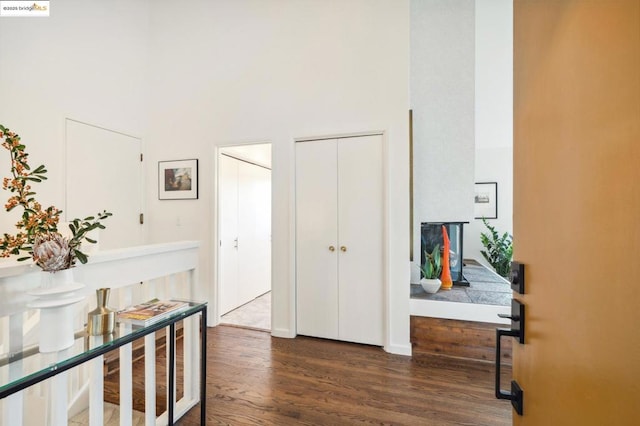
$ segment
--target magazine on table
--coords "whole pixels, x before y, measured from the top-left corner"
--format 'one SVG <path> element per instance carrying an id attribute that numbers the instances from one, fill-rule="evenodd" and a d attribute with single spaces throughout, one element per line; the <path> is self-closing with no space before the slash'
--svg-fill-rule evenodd
<path id="1" fill-rule="evenodd" d="M 186 302 L 170 300 L 160 300 L 156 298 L 140 304 L 128 307 L 118 312 L 117 316 L 119 322 L 145 326 L 151 324 L 164 318 L 168 315 L 188 308 L 189 304 Z"/>

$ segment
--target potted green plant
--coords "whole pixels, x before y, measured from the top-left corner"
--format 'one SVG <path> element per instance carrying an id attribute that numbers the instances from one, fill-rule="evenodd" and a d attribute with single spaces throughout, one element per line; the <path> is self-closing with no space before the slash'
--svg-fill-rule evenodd
<path id="1" fill-rule="evenodd" d="M 483 256 L 500 276 L 508 278 L 510 271 L 511 262 L 513 253 L 513 247 L 512 236 L 506 232 L 501 237 L 494 227 L 489 224 L 484 217 L 483 222 L 489 231 L 490 235 L 481 232 L 481 241 L 486 250 L 480 250 Z"/>
<path id="2" fill-rule="evenodd" d="M 428 253 L 425 249 L 425 262 L 421 266 L 421 272 L 423 277 L 420 281 L 420 283 L 426 293 L 436 293 L 439 289 L 441 285 L 441 282 L 439 278 L 442 271 L 440 246 L 437 244 L 431 253 Z"/>

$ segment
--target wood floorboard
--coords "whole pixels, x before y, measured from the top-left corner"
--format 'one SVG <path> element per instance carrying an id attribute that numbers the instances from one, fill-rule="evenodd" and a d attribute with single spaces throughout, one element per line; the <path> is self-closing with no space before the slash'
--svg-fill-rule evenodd
<path id="1" fill-rule="evenodd" d="M 208 329 L 207 362 L 207 425 L 462 425 L 493 426 L 511 425 L 511 405 L 506 401 L 496 400 L 493 394 L 494 371 L 492 364 L 438 356 L 422 356 L 418 362 L 410 358 L 385 353 L 381 348 L 306 337 L 291 339 L 272 338 L 268 332 L 223 326 Z M 200 408 L 198 404 L 178 423 L 184 426 L 199 425 Z"/>

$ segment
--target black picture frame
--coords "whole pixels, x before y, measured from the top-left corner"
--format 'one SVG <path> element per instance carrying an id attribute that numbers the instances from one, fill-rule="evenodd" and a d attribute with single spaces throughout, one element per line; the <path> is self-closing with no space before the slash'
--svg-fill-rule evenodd
<path id="1" fill-rule="evenodd" d="M 476 182 L 474 190 L 474 219 L 497 219 L 498 213 L 497 182 Z"/>

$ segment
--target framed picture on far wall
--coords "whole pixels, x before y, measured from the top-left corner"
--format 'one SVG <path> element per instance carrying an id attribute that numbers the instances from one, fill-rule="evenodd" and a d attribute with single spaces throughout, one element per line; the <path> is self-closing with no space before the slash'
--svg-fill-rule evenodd
<path id="1" fill-rule="evenodd" d="M 497 219 L 497 182 L 479 182 L 475 184 L 474 201 L 474 219 L 480 219 L 484 218 L 489 219 Z"/>
<path id="2" fill-rule="evenodd" d="M 187 159 L 189 160 L 159 161 L 159 200 L 173 200 L 198 199 L 198 159 Z"/>

